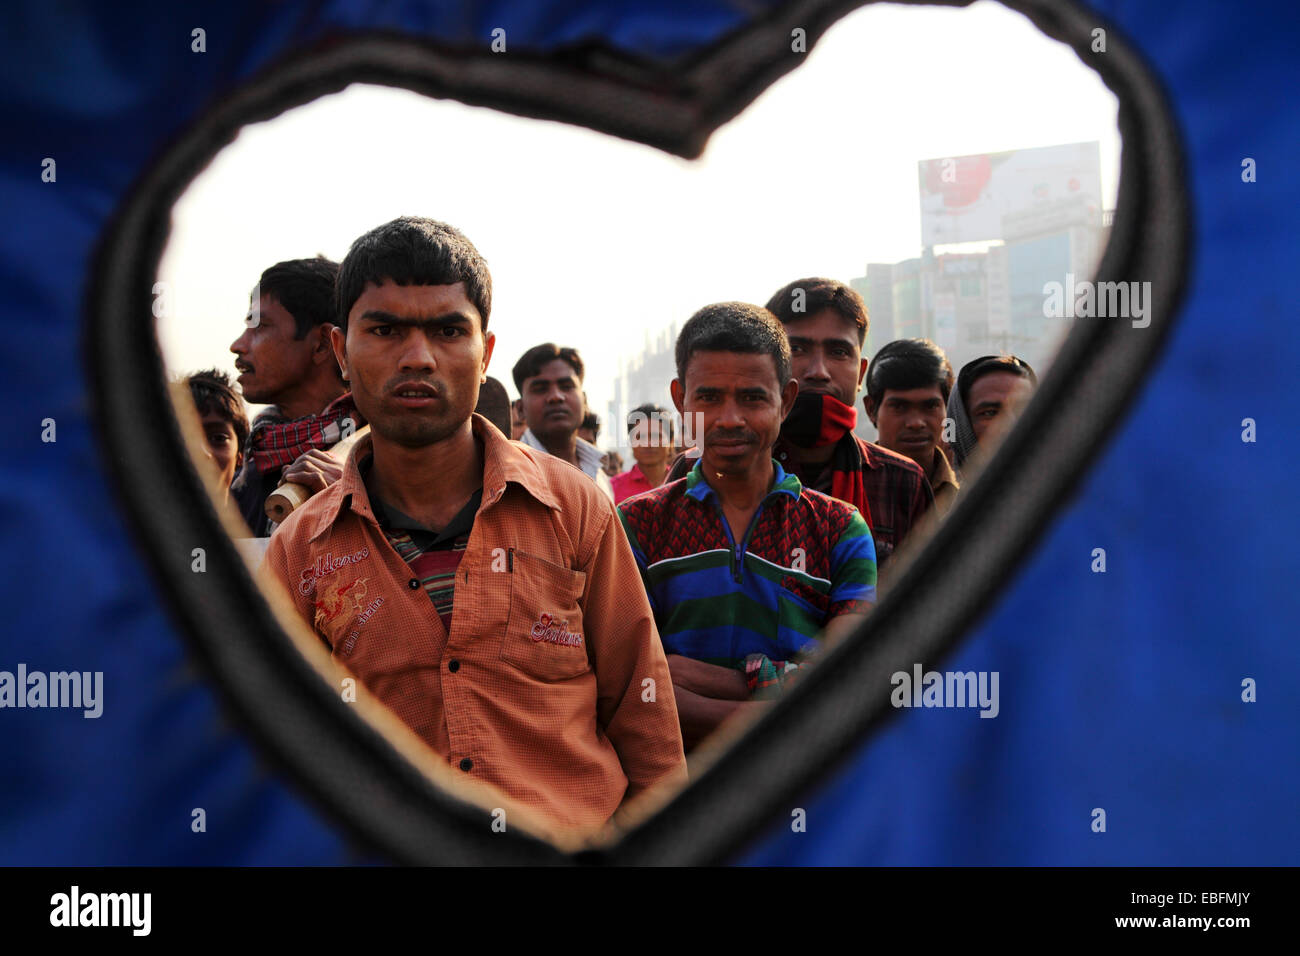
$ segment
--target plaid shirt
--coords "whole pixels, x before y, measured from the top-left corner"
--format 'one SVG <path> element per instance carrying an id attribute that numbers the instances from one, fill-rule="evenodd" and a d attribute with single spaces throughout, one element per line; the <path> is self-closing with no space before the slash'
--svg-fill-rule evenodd
<path id="1" fill-rule="evenodd" d="M 664 647 L 670 653 L 741 669 L 750 654 L 784 661 L 819 647 L 818 635 L 830 619 L 845 613 L 865 613 L 875 601 L 876 570 L 873 541 L 857 507 L 808 489 L 774 462 L 774 481 L 746 529 L 732 529 L 725 520 L 720 500 L 697 463 L 686 477 L 624 501 L 618 509 L 654 611 Z"/>
<path id="2" fill-rule="evenodd" d="M 844 439 L 854 441 L 862 467 L 864 488 L 868 499 L 878 570 L 883 570 L 893 552 L 934 502 L 934 494 L 922 469 L 909 458 L 859 438 L 850 432 Z M 829 463 L 811 481 L 794 462 L 788 449 L 778 440 L 772 451 L 773 458 L 796 474 L 805 486 L 826 494 L 831 492 L 832 472 Z M 683 454 L 674 462 L 666 481 L 679 480 L 689 472 L 697 460 Z"/>
<path id="3" fill-rule="evenodd" d="M 863 481 L 870 511 L 878 566 L 883 570 L 892 554 L 925 512 L 934 504 L 934 495 L 923 470 L 911 459 L 864 440 L 850 432 L 842 440 L 855 442 L 862 465 Z M 831 472 L 827 466 L 820 474 L 804 482 L 809 487 L 830 494 Z M 772 456 L 784 465 L 799 473 L 787 449 L 778 441 Z"/>
<path id="4" fill-rule="evenodd" d="M 636 564 L 612 504 L 584 474 L 558 459 L 510 441 L 479 414 L 471 421 L 484 458 L 482 501 L 454 577 L 452 624 L 448 632 L 420 580 L 381 530 L 359 470 L 359 461 L 373 453 L 370 436 L 354 445 L 341 479 L 294 511 L 270 539 L 262 572 L 286 590 L 300 617 L 313 626 L 334 657 L 453 768 L 540 813 L 557 829 L 589 831 L 606 823 L 626 800 L 661 782 L 685 783 L 686 768 L 671 678 Z M 647 685 L 658 688 L 651 701 L 644 696 Z"/>

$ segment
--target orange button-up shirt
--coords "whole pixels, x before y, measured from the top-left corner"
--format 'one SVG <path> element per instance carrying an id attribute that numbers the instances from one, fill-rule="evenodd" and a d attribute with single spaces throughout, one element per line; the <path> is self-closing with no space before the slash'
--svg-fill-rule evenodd
<path id="1" fill-rule="evenodd" d="M 271 536 L 264 566 L 287 589 L 300 615 L 313 626 L 340 662 L 455 769 L 494 786 L 564 829 L 594 830 L 607 822 L 624 801 L 661 782 L 685 782 L 686 766 L 669 670 L 633 555 L 609 499 L 580 471 L 560 459 L 510 441 L 477 414 L 471 424 L 484 453 L 483 498 L 455 578 L 452 626 L 448 634 L 426 591 L 382 533 L 357 464 L 373 452 L 369 436 L 353 447 L 341 479 L 295 510 Z"/>

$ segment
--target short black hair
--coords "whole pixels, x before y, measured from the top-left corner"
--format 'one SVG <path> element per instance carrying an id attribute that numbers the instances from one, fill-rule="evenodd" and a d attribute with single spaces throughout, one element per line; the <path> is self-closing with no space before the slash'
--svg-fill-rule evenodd
<path id="1" fill-rule="evenodd" d="M 511 433 L 511 421 L 510 402 L 504 385 L 497 379 L 489 376 L 480 387 L 475 412 L 487 418 L 508 438 Z"/>
<path id="2" fill-rule="evenodd" d="M 739 302 L 726 302 L 707 306 L 699 310 L 686 322 L 677 339 L 675 353 L 677 378 L 685 387 L 685 371 L 691 357 L 697 352 L 706 351 L 770 355 L 774 363 L 780 389 L 791 379 L 791 351 L 783 326 L 769 310 L 755 305 Z"/>
<path id="3" fill-rule="evenodd" d="M 340 268 L 339 264 L 322 256 L 316 258 L 288 260 L 273 265 L 262 273 L 256 290 L 260 295 L 271 296 L 293 317 L 295 325 L 295 340 L 302 340 L 318 325 L 335 323 L 334 301 L 335 287 Z"/>
<path id="4" fill-rule="evenodd" d="M 517 389 L 522 395 L 524 382 L 540 373 L 541 368 L 547 364 L 558 359 L 570 365 L 580 382 L 584 380 L 585 370 L 583 362 L 577 350 L 569 347 L 561 347 L 553 343 L 547 342 L 529 349 L 521 356 L 512 369 L 513 379 Z"/>
<path id="5" fill-rule="evenodd" d="M 491 277 L 485 260 L 469 240 L 458 230 L 448 224 L 421 217 L 401 217 L 368 231 L 352 243 L 339 271 L 335 302 L 336 323 L 346 333 L 348 315 L 368 283 L 380 284 L 387 279 L 399 285 L 451 285 L 464 282 L 467 297 L 481 315 L 482 331 L 486 334 L 491 304 Z"/>
<path id="6" fill-rule="evenodd" d="M 827 308 L 832 309 L 856 327 L 860 347 L 864 344 L 869 326 L 869 313 L 861 294 L 845 283 L 828 278 L 810 277 L 791 282 L 776 292 L 768 302 L 766 307 L 783 325 L 805 319 Z"/>
<path id="7" fill-rule="evenodd" d="M 957 385 L 963 406 L 967 405 L 970 388 L 978 379 L 995 372 L 1007 372 L 1029 380 L 1033 386 L 1037 386 L 1038 380 L 1031 366 L 1023 360 L 1013 355 L 985 355 L 968 363 L 961 369 L 957 381 Z"/>
<path id="8" fill-rule="evenodd" d="M 192 373 L 182 380 L 188 387 L 195 406 L 200 416 L 215 413 L 231 424 L 240 450 L 244 448 L 250 427 L 244 404 L 227 373 L 214 368 Z"/>
<path id="9" fill-rule="evenodd" d="M 600 427 L 600 420 L 597 414 L 587 410 L 578 430 L 590 429 L 595 436 L 599 437 Z"/>
<path id="10" fill-rule="evenodd" d="M 670 441 L 676 442 L 676 419 L 674 414 L 662 406 L 652 403 L 646 403 L 637 407 L 630 412 L 626 425 L 628 435 L 632 434 L 639 423 L 650 420 L 667 423 Z"/>
<path id="11" fill-rule="evenodd" d="M 889 389 L 903 391 L 934 386 L 938 388 L 946 404 L 954 382 L 954 372 L 944 352 L 932 340 L 921 338 L 896 340 L 887 344 L 878 351 L 869 364 L 866 378 L 867 394 L 878 404 Z"/>

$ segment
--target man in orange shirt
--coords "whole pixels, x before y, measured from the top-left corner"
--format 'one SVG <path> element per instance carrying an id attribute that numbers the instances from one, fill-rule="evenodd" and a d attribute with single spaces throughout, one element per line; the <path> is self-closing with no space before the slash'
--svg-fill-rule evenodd
<path id="1" fill-rule="evenodd" d="M 473 411 L 495 344 L 487 328 L 492 284 L 485 262 L 466 237 L 444 223 L 404 217 L 372 230 L 354 243 L 339 273 L 334 353 L 372 432 L 352 450 L 341 479 L 294 512 L 271 537 L 266 564 L 339 661 L 453 767 L 538 811 L 559 829 L 588 831 L 603 826 L 628 799 L 661 782 L 684 783 L 685 764 L 671 680 L 646 595 L 637 583 L 637 566 L 611 502 L 584 474 L 557 458 L 510 441 Z"/>

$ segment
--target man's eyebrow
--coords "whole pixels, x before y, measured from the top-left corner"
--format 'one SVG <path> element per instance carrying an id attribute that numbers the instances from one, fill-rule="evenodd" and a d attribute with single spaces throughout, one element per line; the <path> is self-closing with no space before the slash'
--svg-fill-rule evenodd
<path id="1" fill-rule="evenodd" d="M 577 382 L 576 376 L 571 373 L 568 375 L 550 379 L 540 376 L 531 377 L 527 382 L 526 387 L 530 389 L 534 388 L 539 385 L 548 386 L 553 382 L 562 384 L 568 382 Z"/>
<path id="2" fill-rule="evenodd" d="M 1003 404 L 1001 400 L 983 400 L 975 405 L 973 411 L 978 411 L 987 408 L 1000 408 Z"/>
<path id="3" fill-rule="evenodd" d="M 857 344 L 850 338 L 836 335 L 828 336 L 820 340 L 805 336 L 793 335 L 787 335 L 788 342 L 792 345 L 799 345 L 803 348 L 819 344 L 832 345 L 839 345 L 850 349 Z"/>
<path id="4" fill-rule="evenodd" d="M 474 320 L 464 312 L 456 311 L 433 317 L 418 317 L 414 318 L 402 317 L 382 310 L 372 309 L 363 313 L 359 318 L 378 323 L 403 327 L 438 326 L 454 325 L 458 323 L 473 324 Z"/>

